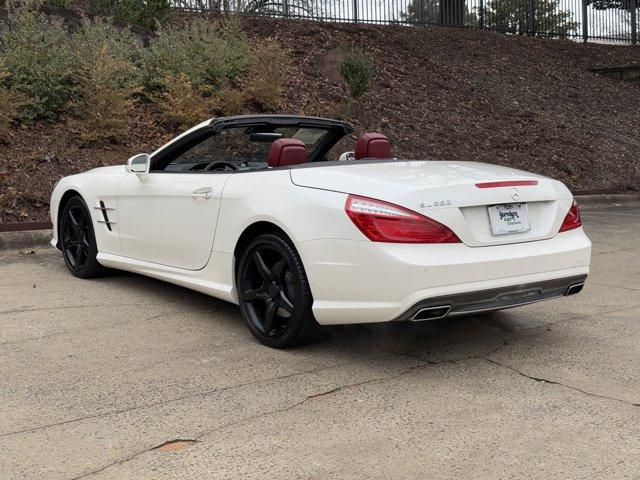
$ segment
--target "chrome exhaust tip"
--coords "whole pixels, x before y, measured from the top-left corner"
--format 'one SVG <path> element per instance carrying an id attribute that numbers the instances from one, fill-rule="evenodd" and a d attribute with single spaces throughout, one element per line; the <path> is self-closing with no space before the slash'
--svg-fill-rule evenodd
<path id="1" fill-rule="evenodd" d="M 420 321 L 433 320 L 440 319 L 446 317 L 449 313 L 451 309 L 451 305 L 441 305 L 443 306 L 438 306 L 423 308 L 417 311 L 411 318 L 412 321 Z"/>
<path id="2" fill-rule="evenodd" d="M 584 286 L 584 282 L 580 283 L 569 286 L 565 294 L 567 296 L 573 295 L 578 293 L 582 290 Z"/>

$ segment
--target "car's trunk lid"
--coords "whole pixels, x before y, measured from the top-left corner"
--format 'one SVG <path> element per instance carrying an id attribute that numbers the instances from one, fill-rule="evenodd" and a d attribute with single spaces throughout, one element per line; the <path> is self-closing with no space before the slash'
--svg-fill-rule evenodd
<path id="1" fill-rule="evenodd" d="M 545 177 L 510 168 L 473 162 L 410 161 L 355 161 L 297 168 L 291 169 L 291 177 L 294 184 L 304 187 L 317 188 L 364 196 L 391 202 L 421 213 L 446 225 L 454 231 L 467 246 L 486 246 L 539 240 L 555 236 L 571 203 L 571 194 L 563 184 Z M 529 214 L 530 230 L 525 232 L 495 235 L 492 231 L 488 210 L 490 206 L 525 202 Z M 490 186 L 481 189 L 477 184 L 528 180 L 531 185 L 519 186 Z"/>

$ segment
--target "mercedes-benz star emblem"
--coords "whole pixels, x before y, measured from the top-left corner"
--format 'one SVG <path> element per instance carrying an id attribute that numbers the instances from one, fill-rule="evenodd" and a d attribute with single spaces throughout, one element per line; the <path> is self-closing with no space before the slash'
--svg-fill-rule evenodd
<path id="1" fill-rule="evenodd" d="M 515 201 L 516 201 L 520 198 L 518 189 L 517 188 L 513 188 L 511 198 Z"/>

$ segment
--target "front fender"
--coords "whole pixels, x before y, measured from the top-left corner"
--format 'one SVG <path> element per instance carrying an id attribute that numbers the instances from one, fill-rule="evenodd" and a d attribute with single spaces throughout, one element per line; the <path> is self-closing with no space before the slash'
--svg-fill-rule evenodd
<path id="1" fill-rule="evenodd" d="M 110 232 L 104 225 L 100 223 L 102 212 L 94 208 L 99 205 L 101 201 L 110 208 L 117 208 L 117 202 L 116 193 L 118 184 L 128 174 L 122 169 L 112 167 L 96 169 L 88 172 L 63 178 L 53 189 L 50 204 L 50 217 L 53 228 L 52 245 L 59 249 L 59 230 L 58 225 L 61 205 L 65 197 L 71 193 L 76 193 L 82 197 L 88 208 L 95 234 L 98 251 L 106 253 L 121 254 L 121 250 L 118 230 L 114 227 Z M 117 217 L 117 209 L 109 214 Z"/>

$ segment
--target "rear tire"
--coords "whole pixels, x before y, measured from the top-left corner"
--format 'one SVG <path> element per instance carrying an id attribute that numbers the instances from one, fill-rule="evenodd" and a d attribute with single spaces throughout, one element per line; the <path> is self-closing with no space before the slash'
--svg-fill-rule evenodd
<path id="1" fill-rule="evenodd" d="M 306 343 L 314 337 L 319 327 L 312 313 L 313 298 L 302 262 L 297 252 L 289 239 L 280 233 L 261 234 L 249 243 L 240 257 L 237 278 L 239 303 L 242 315 L 251 333 L 264 345 L 274 348 L 286 348 Z"/>
<path id="2" fill-rule="evenodd" d="M 67 267 L 71 274 L 79 278 L 88 279 L 103 275 L 107 271 L 96 259 L 98 251 L 91 215 L 83 199 L 78 196 L 73 196 L 66 204 L 62 212 L 58 226 L 59 243 Z"/>

